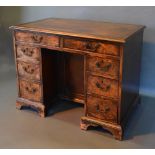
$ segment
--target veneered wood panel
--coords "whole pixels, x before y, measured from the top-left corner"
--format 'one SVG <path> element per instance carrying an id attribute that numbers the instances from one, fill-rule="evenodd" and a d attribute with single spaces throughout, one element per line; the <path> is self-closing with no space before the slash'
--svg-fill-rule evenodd
<path id="1" fill-rule="evenodd" d="M 120 42 L 125 42 L 126 39 L 139 30 L 144 28 L 144 26 L 138 25 L 127 24 L 119 23 L 114 23 L 99 21 L 80 20 L 70 19 L 48 18 L 50 19 L 45 19 L 19 25 L 11 27 L 14 29 L 28 30 L 32 30 L 38 32 L 44 32 L 57 34 L 62 35 L 75 36 L 79 37 L 90 38 L 106 40 Z"/>
<path id="2" fill-rule="evenodd" d="M 143 32 L 144 31 L 137 33 L 135 36 L 131 37 L 131 39 L 125 44 L 123 52 L 123 58 L 122 56 L 123 61 L 122 68 L 123 68 L 122 73 L 122 88 L 121 105 L 121 109 L 120 113 L 121 117 L 120 116 L 120 121 L 122 121 L 126 119 L 125 117 L 128 111 L 128 110 L 132 105 L 139 94 L 140 75 L 141 56 L 142 50 Z"/>

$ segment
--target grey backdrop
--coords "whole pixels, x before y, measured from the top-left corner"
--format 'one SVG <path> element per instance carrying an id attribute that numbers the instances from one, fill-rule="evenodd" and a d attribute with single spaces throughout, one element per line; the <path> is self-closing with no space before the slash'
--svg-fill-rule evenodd
<path id="1" fill-rule="evenodd" d="M 23 22 L 27 22 L 39 19 L 50 17 L 66 18 L 85 19 L 105 21 L 138 24 L 146 25 L 144 36 L 144 41 L 142 57 L 141 73 L 141 77 L 140 94 L 148 96 L 155 96 L 155 77 L 155 48 L 155 7 L 115 7 L 117 6 L 111 7 L 99 7 L 93 6 L 95 7 L 0 7 L 0 73 L 2 73 L 14 71 L 15 67 L 14 65 L 14 61 L 12 49 L 12 45 L 11 34 L 8 29 L 9 26 Z"/>

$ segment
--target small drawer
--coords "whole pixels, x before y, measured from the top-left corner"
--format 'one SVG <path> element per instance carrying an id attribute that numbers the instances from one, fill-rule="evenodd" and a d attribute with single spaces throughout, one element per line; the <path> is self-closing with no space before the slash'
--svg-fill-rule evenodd
<path id="1" fill-rule="evenodd" d="M 64 38 L 63 45 L 64 48 L 74 49 L 79 50 L 86 51 L 95 52 L 103 54 L 113 55 L 115 56 L 119 56 L 119 46 L 115 45 L 116 44 L 105 43 L 101 42 L 91 41 L 76 39 L 68 38 Z"/>
<path id="2" fill-rule="evenodd" d="M 113 80 L 102 77 L 95 76 L 89 75 L 88 74 L 87 89 L 88 94 L 95 94 L 99 95 L 104 96 L 115 98 L 118 98 L 118 93 L 119 95 L 118 90 L 118 81 Z"/>
<path id="3" fill-rule="evenodd" d="M 42 98 L 41 92 L 41 88 L 40 84 L 28 82 L 23 80 L 19 80 L 20 93 L 20 97 L 23 98 L 38 102 L 41 102 Z"/>
<path id="4" fill-rule="evenodd" d="M 106 59 L 95 57 L 87 57 L 87 70 L 93 72 L 95 72 L 99 74 L 107 77 L 110 78 L 118 79 L 119 73 L 119 61 L 118 61 L 111 59 Z"/>
<path id="5" fill-rule="evenodd" d="M 117 123 L 117 101 L 113 100 L 105 99 L 98 98 L 96 97 L 88 96 L 87 99 L 86 108 L 87 106 L 87 116 L 90 117 L 96 118 L 102 120 L 108 121 L 110 122 Z"/>
<path id="6" fill-rule="evenodd" d="M 41 76 L 40 73 L 40 66 L 38 65 L 27 63 L 19 61 L 17 62 L 18 72 L 19 76 L 30 79 L 34 80 L 38 80 L 39 81 Z"/>
<path id="7" fill-rule="evenodd" d="M 16 45 L 17 60 L 25 60 L 23 61 L 28 62 L 39 63 L 40 61 L 40 56 L 41 58 L 40 53 L 40 49 L 35 47 L 32 47 L 28 46 L 30 47 L 19 45 L 17 47 Z"/>
<path id="8" fill-rule="evenodd" d="M 15 37 L 16 41 L 19 41 L 27 43 L 32 43 L 45 45 L 53 47 L 59 47 L 59 37 L 54 35 L 40 34 L 36 33 L 24 32 L 18 31 L 15 33 Z"/>

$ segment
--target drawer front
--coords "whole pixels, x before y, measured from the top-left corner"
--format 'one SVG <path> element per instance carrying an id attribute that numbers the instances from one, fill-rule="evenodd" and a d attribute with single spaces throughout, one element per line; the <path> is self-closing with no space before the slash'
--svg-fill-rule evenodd
<path id="1" fill-rule="evenodd" d="M 40 49 L 39 48 L 31 47 L 29 47 L 20 45 L 18 46 L 17 46 L 16 50 L 17 50 L 16 54 L 17 52 L 17 60 L 25 60 L 23 61 L 28 62 L 39 63 L 40 61 Z"/>
<path id="2" fill-rule="evenodd" d="M 112 80 L 102 77 L 93 76 L 89 75 L 88 77 L 87 90 L 88 94 L 95 94 L 103 96 L 111 97 L 116 98 L 118 98 L 118 81 Z"/>
<path id="3" fill-rule="evenodd" d="M 34 80 L 40 80 L 40 76 L 41 78 L 40 73 L 40 67 L 41 66 L 32 64 L 19 61 L 17 64 L 18 68 L 18 72 L 19 76 L 23 76 L 22 77 Z"/>
<path id="4" fill-rule="evenodd" d="M 37 102 L 41 102 L 41 97 L 42 99 L 41 92 L 41 87 L 40 85 L 36 83 L 32 83 L 22 80 L 19 81 L 20 91 L 20 97 L 31 100 Z"/>
<path id="5" fill-rule="evenodd" d="M 95 118 L 102 120 L 107 120 L 105 121 L 113 122 L 117 123 L 117 101 L 107 99 L 103 99 L 90 96 L 88 96 L 87 99 L 87 116 Z"/>
<path id="6" fill-rule="evenodd" d="M 104 76 L 105 74 L 105 76 L 110 78 L 112 77 L 116 79 L 118 79 L 119 73 L 119 61 L 114 60 L 110 59 L 104 59 L 96 57 L 88 57 L 87 60 L 87 70 L 90 71 L 95 72 Z"/>
<path id="7" fill-rule="evenodd" d="M 59 37 L 57 36 L 44 34 L 40 34 L 27 32 L 16 32 L 15 36 L 16 40 L 17 41 L 21 41 L 22 43 L 22 41 L 26 43 L 34 43 L 38 44 L 47 45 L 54 47 L 59 47 Z"/>
<path id="8" fill-rule="evenodd" d="M 119 46 L 113 44 L 98 42 L 92 41 L 88 41 L 76 39 L 64 38 L 63 45 L 64 48 L 74 49 L 79 50 L 86 51 L 95 52 L 103 54 L 107 54 L 117 56 L 119 56 Z"/>

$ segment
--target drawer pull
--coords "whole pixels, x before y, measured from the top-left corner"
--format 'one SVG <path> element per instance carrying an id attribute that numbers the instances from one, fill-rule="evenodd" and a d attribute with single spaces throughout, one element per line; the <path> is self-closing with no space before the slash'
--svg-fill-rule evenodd
<path id="1" fill-rule="evenodd" d="M 106 113 L 110 111 L 110 108 L 108 107 L 104 107 L 103 111 L 102 109 L 101 111 L 100 108 L 99 104 L 97 104 L 96 109 L 97 112 L 102 111 L 104 113 Z"/>
<path id="2" fill-rule="evenodd" d="M 110 85 L 102 86 L 101 85 L 99 82 L 96 82 L 96 87 L 102 90 L 107 92 L 110 88 L 111 86 Z"/>
<path id="3" fill-rule="evenodd" d="M 24 48 L 20 50 L 22 51 L 24 55 L 31 57 L 33 56 L 34 51 L 31 49 L 27 48 Z"/>
<path id="4" fill-rule="evenodd" d="M 87 42 L 85 46 L 86 48 L 86 50 L 90 50 L 94 52 L 95 51 L 100 47 L 100 44 L 99 43 L 94 45 L 92 43 L 88 42 Z"/>
<path id="5" fill-rule="evenodd" d="M 26 91 L 32 94 L 33 94 L 38 90 L 35 88 L 29 88 L 28 86 L 24 88 L 26 89 Z"/>
<path id="6" fill-rule="evenodd" d="M 105 107 L 103 111 L 105 113 L 109 112 L 110 110 L 110 108 L 109 107 Z"/>
<path id="7" fill-rule="evenodd" d="M 104 63 L 102 60 L 101 62 L 98 62 L 96 63 L 96 67 L 101 69 L 102 71 L 107 72 L 112 66 L 112 64 L 110 63 L 104 66 L 100 65 Z"/>
<path id="8" fill-rule="evenodd" d="M 44 39 L 43 38 L 42 36 L 34 35 L 33 34 L 32 39 L 37 43 L 42 43 L 40 42 Z"/>
<path id="9" fill-rule="evenodd" d="M 31 68 L 29 64 L 28 66 L 23 66 L 24 71 L 30 74 L 33 74 L 35 70 L 33 69 L 35 68 Z"/>
<path id="10" fill-rule="evenodd" d="M 100 109 L 99 105 L 97 103 L 96 110 L 97 111 L 101 110 Z"/>

